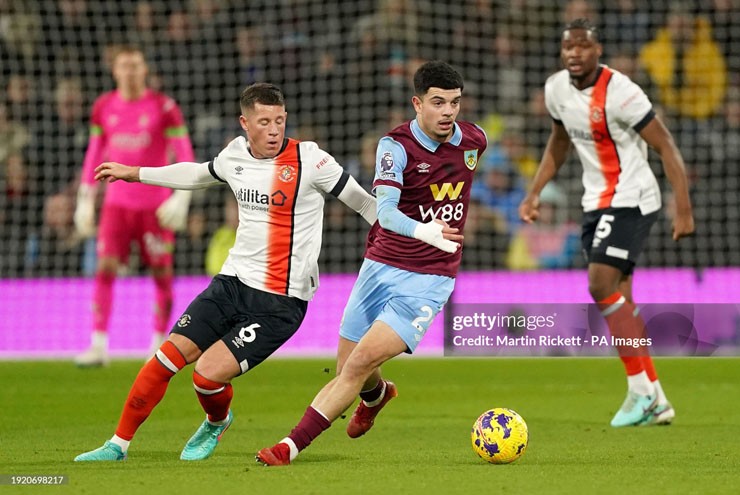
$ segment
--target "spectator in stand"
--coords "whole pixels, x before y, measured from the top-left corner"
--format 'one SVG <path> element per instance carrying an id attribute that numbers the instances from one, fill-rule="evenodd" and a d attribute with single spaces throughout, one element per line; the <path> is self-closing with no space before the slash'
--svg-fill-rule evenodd
<path id="1" fill-rule="evenodd" d="M 78 179 L 80 164 L 83 160 L 88 137 L 88 130 L 85 111 L 86 106 L 83 95 L 80 79 L 66 78 L 59 81 L 53 91 L 53 112 L 48 119 L 43 119 L 37 122 L 33 132 L 40 144 L 35 167 L 40 170 L 36 173 L 41 179 L 40 190 L 46 197 L 67 188 L 76 187 L 73 183 Z"/>
<path id="2" fill-rule="evenodd" d="M 154 3 L 148 0 L 140 0 L 135 5 L 132 18 L 132 24 L 128 29 L 129 35 L 134 42 L 141 46 L 152 47 L 156 45 L 159 39 L 160 33 L 158 22 L 159 14 L 155 9 Z"/>
<path id="3" fill-rule="evenodd" d="M 36 88 L 37 82 L 31 77 L 25 74 L 15 73 L 8 80 L 5 96 L 8 108 L 8 113 L 11 119 L 22 124 L 27 127 L 38 121 L 43 112 L 39 103 L 37 96 Z"/>
<path id="4" fill-rule="evenodd" d="M 472 198 L 495 212 L 502 221 L 508 236 L 513 235 L 522 223 L 518 213 L 518 206 L 525 196 L 524 184 L 521 177 L 515 169 L 509 157 L 502 146 L 494 143 L 490 145 L 487 153 L 480 164 L 481 168 L 481 177 L 473 183 L 471 194 Z"/>
<path id="5" fill-rule="evenodd" d="M 85 249 L 82 237 L 76 234 L 73 218 L 75 203 L 73 194 L 68 190 L 48 196 L 44 201 L 43 214 L 43 223 L 39 233 L 31 236 L 27 245 L 25 270 L 27 274 L 50 273 L 57 275 L 80 275 Z"/>
<path id="6" fill-rule="evenodd" d="M 712 38 L 712 28 L 706 18 L 694 16 L 688 8 L 681 4 L 675 4 L 668 16 L 666 25 L 658 31 L 654 39 L 646 44 L 639 53 L 640 61 L 658 90 L 658 98 L 669 114 L 682 118 L 702 120 L 715 115 L 720 109 L 726 91 L 727 81 L 726 63 L 719 46 Z"/>
<path id="7" fill-rule="evenodd" d="M 540 194 L 540 202 L 538 223 L 524 224 L 515 234 L 509 246 L 506 262 L 507 267 L 513 270 L 527 270 L 568 268 L 573 266 L 580 249 L 580 228 L 574 223 L 567 220 L 567 199 L 565 193 L 554 183 L 548 183 Z"/>
<path id="8" fill-rule="evenodd" d="M 28 130 L 21 124 L 12 120 L 8 114 L 7 107 L 4 103 L 0 102 L 0 163 L 4 163 L 9 156 L 22 150 L 30 142 L 30 136 Z"/>
<path id="9" fill-rule="evenodd" d="M 636 0 L 616 0 L 612 2 L 606 2 L 601 14 L 603 18 L 608 19 L 604 24 L 602 36 L 608 46 L 615 51 L 631 54 L 637 54 L 639 50 L 650 38 L 651 18 L 651 12 L 642 6 L 638 7 Z"/>
<path id="10" fill-rule="evenodd" d="M 23 260 L 24 246 L 28 232 L 34 230 L 39 208 L 33 202 L 39 197 L 33 193 L 33 185 L 29 179 L 29 172 L 23 156 L 20 152 L 11 152 L 5 159 L 0 161 L 0 250 L 3 254 L 0 258 L 0 273 L 4 276 L 20 276 L 23 272 Z"/>

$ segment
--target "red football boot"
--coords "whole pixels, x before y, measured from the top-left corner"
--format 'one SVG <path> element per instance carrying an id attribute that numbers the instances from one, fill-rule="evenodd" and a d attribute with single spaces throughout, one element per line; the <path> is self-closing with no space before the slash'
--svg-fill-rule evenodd
<path id="1" fill-rule="evenodd" d="M 384 395 L 380 403 L 372 407 L 367 406 L 364 401 L 360 401 L 360 403 L 355 410 L 347 426 L 347 435 L 352 438 L 357 438 L 363 435 L 372 428 L 375 418 L 380 411 L 390 400 L 398 395 L 397 389 L 394 383 L 389 381 L 385 381 L 386 386 Z"/>
<path id="2" fill-rule="evenodd" d="M 284 443 L 279 443 L 270 448 L 265 448 L 259 451 L 256 455 L 256 461 L 266 466 L 279 466 L 288 465 L 291 463 L 290 458 L 290 447 Z"/>

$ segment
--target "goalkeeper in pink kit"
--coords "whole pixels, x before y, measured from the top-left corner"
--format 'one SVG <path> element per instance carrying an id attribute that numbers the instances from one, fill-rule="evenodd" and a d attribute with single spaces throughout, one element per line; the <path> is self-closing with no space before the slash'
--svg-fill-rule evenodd
<path id="1" fill-rule="evenodd" d="M 143 184 L 118 181 L 107 186 L 98 224 L 97 251 L 98 258 L 93 297 L 93 328 L 90 348 L 74 359 L 79 366 L 102 366 L 108 363 L 108 326 L 112 305 L 113 285 L 120 264 L 127 262 L 132 243 L 136 242 L 143 262 L 150 267 L 155 282 L 154 329 L 151 348 L 153 353 L 165 339 L 172 305 L 174 231 L 182 229 L 186 223 L 191 191 L 176 191 Z M 95 102 L 92 110 L 90 139 L 84 162 L 74 218 L 76 228 L 82 237 L 92 237 L 95 233 L 95 195 L 94 168 L 104 161 L 163 166 L 171 162 L 170 152 L 177 162 L 193 162 L 194 156 L 181 111 L 174 100 L 146 87 L 147 65 L 142 50 L 125 46 L 114 56 L 112 69 L 117 89 L 101 95 Z"/>

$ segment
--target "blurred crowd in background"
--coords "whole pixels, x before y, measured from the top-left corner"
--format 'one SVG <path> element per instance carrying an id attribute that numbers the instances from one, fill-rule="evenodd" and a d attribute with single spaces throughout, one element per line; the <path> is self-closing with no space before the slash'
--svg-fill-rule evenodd
<path id="1" fill-rule="evenodd" d="M 739 0 L 637 2 L 633 0 L 588 1 L 500 0 L 323 0 L 172 0 L 115 1 L 111 0 L 0 0 L 0 278 L 91 274 L 95 264 L 94 242 L 77 237 L 72 221 L 76 191 L 87 141 L 90 106 L 99 94 L 114 87 L 110 72 L 111 55 L 120 44 L 135 44 L 145 51 L 150 68 L 150 86 L 175 97 L 184 113 L 198 161 L 208 161 L 229 141 L 240 134 L 238 97 L 242 88 L 258 80 L 279 84 L 286 94 L 290 137 L 318 142 L 367 188 L 371 188 L 377 141 L 385 132 L 413 116 L 411 76 L 424 60 L 443 59 L 458 68 L 466 80 L 461 118 L 479 123 L 489 135 L 489 149 L 481 160 L 468 219 L 463 266 L 466 270 L 575 268 L 584 266 L 580 251 L 580 164 L 573 155 L 554 183 L 543 191 L 543 214 L 539 224 L 522 225 L 516 211 L 544 148 L 552 123 L 544 104 L 543 84 L 548 76 L 559 69 L 560 32 L 566 22 L 584 16 L 600 27 L 604 53 L 602 62 L 624 73 L 643 87 L 676 139 L 688 166 L 697 224 L 696 236 L 679 246 L 670 241 L 671 195 L 656 156 L 651 161 L 665 191 L 663 217 L 654 230 L 645 252 L 643 266 L 740 266 L 740 183 L 740 4 Z M 175 272 L 193 274 L 217 272 L 233 238 L 237 207 L 227 188 L 214 188 L 195 194 L 186 231 L 178 233 Z M 355 272 L 360 265 L 367 228 L 363 221 L 330 199 L 326 212 L 321 268 L 325 272 Z M 134 257 L 130 272 L 141 270 Z"/>

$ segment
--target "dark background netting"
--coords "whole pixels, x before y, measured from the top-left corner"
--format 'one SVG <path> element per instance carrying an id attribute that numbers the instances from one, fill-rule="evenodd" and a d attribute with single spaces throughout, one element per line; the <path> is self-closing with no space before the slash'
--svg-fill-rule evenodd
<path id="1" fill-rule="evenodd" d="M 559 68 L 559 31 L 567 20 L 586 15 L 601 27 L 605 51 L 602 61 L 629 75 L 646 90 L 675 137 L 688 165 L 698 234 L 677 246 L 670 239 L 671 198 L 665 194 L 666 208 L 647 245 L 643 261 L 646 266 L 736 266 L 740 264 L 740 210 L 737 199 L 740 150 L 740 7 L 736 0 L 643 3 L 626 0 L 603 2 L 389 0 L 372 1 L 304 0 L 241 1 L 231 0 L 166 1 L 0 0 L 0 278 L 90 274 L 94 266 L 94 245 L 76 237 L 72 223 L 76 188 L 87 141 L 89 108 L 97 95 L 114 87 L 109 71 L 110 55 L 118 43 L 135 43 L 145 50 L 150 66 L 150 85 L 175 97 L 184 112 L 198 160 L 207 161 L 238 133 L 238 96 L 242 87 L 259 80 L 280 84 L 288 98 L 290 136 L 317 141 L 366 186 L 371 184 L 375 143 L 390 128 L 412 116 L 410 78 L 417 66 L 430 58 L 454 63 L 467 80 L 462 117 L 484 126 L 491 141 L 488 156 L 480 164 L 479 186 L 471 210 L 463 269 L 476 270 L 584 266 L 577 251 L 563 249 L 559 260 L 541 259 L 532 263 L 535 242 L 564 246 L 580 220 L 580 166 L 573 156 L 562 170 L 550 198 L 557 212 L 550 230 L 523 239 L 513 212 L 544 148 L 551 122 L 544 107 L 542 87 L 547 76 Z M 194 195 L 188 229 L 177 237 L 176 266 L 177 273 L 204 273 L 205 254 L 215 231 L 223 224 L 228 189 L 214 188 Z M 355 272 L 359 266 L 367 226 L 335 200 L 328 203 L 321 265 L 324 272 Z M 670 91 L 693 95 L 702 105 L 672 104 Z M 655 155 L 651 159 L 666 194 L 670 190 Z M 528 242 L 530 264 L 513 261 Z M 649 49 L 665 54 L 650 66 Z M 141 270 L 135 256 L 128 270 L 134 274 Z"/>

